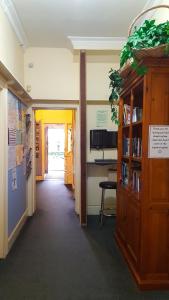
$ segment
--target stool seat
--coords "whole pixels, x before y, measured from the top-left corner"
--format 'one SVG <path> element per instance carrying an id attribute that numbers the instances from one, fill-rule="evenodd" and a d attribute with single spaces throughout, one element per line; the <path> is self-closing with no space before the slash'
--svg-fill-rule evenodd
<path id="1" fill-rule="evenodd" d="M 104 189 L 117 189 L 117 183 L 112 181 L 104 181 L 99 183 L 99 187 L 103 188 Z"/>
<path id="2" fill-rule="evenodd" d="M 100 213 L 99 218 L 100 216 L 100 222 L 102 226 L 103 222 L 103 219 L 104 215 L 105 217 L 109 217 L 114 216 L 114 214 L 111 208 L 106 208 L 105 205 L 105 193 L 106 189 L 115 189 L 116 191 L 117 187 L 117 182 L 113 181 L 103 181 L 99 183 L 99 187 L 102 189 L 101 204 Z"/>

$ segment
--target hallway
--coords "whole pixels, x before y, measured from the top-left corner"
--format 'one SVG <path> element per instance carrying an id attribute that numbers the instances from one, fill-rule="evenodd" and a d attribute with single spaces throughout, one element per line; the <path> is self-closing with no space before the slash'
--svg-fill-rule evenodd
<path id="1" fill-rule="evenodd" d="M 38 204 L 38 208 L 35 216 L 28 221 L 22 232 L 5 261 L 0 261 L 0 299 L 5 300 L 107 300 L 165 300 L 169 299 L 169 291 L 139 292 L 114 242 L 113 235 L 114 220 L 109 219 L 102 229 L 99 228 L 96 217 L 89 217 L 89 226 L 85 230 L 80 227 L 78 218 L 74 211 L 74 202 L 70 191 L 60 182 L 47 180 L 43 182 L 39 182 L 37 186 Z"/>

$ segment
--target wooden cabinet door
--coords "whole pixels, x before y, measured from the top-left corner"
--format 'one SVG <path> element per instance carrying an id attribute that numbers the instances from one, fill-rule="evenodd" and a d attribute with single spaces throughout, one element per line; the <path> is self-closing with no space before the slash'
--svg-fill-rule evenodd
<path id="1" fill-rule="evenodd" d="M 142 274 L 148 274 L 149 278 L 156 279 L 158 273 L 158 279 L 169 280 L 169 210 L 166 204 L 166 207 L 162 206 L 164 205 L 152 204 L 147 211 L 147 214 L 145 214 L 144 224 L 143 243 L 143 247 L 141 260 Z"/>
<path id="2" fill-rule="evenodd" d="M 128 197 L 121 187 L 120 186 L 117 195 L 118 195 L 117 200 L 117 229 L 119 234 L 123 241 L 127 240 L 126 239 L 127 225 L 127 201 Z"/>
<path id="3" fill-rule="evenodd" d="M 139 247 L 140 233 L 139 229 L 140 225 L 140 217 L 139 210 L 138 206 L 134 203 L 133 202 L 130 197 L 128 202 L 127 211 L 127 247 L 130 254 L 135 263 L 138 263 L 139 251 Z"/>

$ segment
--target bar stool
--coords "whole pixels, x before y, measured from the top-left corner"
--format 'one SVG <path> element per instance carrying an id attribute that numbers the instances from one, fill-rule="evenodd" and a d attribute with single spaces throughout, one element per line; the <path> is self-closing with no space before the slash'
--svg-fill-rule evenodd
<path id="1" fill-rule="evenodd" d="M 115 189 L 116 191 L 117 187 L 117 183 L 113 181 L 103 181 L 99 183 L 99 187 L 102 188 L 101 204 L 100 213 L 100 223 L 102 227 L 103 223 L 103 219 L 104 215 L 106 217 L 112 217 L 114 215 L 112 211 L 112 209 L 108 208 L 105 209 L 105 190 L 108 189 Z"/>

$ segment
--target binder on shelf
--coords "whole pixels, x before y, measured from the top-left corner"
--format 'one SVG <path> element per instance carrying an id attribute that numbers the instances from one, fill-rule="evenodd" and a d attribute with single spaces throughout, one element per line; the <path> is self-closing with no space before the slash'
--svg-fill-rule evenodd
<path id="1" fill-rule="evenodd" d="M 130 105 L 124 104 L 123 119 L 123 120 L 124 125 L 129 125 L 130 124 L 131 114 L 131 109 Z"/>
<path id="2" fill-rule="evenodd" d="M 130 148 L 130 139 L 126 137 L 124 137 L 123 142 L 123 155 L 125 156 L 129 156 Z"/>
<path id="3" fill-rule="evenodd" d="M 132 187 L 134 191 L 139 193 L 140 192 L 141 182 L 140 177 L 141 179 L 141 170 L 133 170 L 132 177 Z"/>
<path id="4" fill-rule="evenodd" d="M 132 116 L 132 120 L 133 124 L 135 122 L 137 122 L 142 120 L 142 108 L 138 107 L 134 107 L 133 110 Z"/>
<path id="5" fill-rule="evenodd" d="M 141 157 L 142 155 L 142 139 L 139 137 L 134 137 L 132 140 L 132 156 L 135 157 Z"/>
<path id="6" fill-rule="evenodd" d="M 128 163 L 127 163 L 123 161 L 122 164 L 122 183 L 124 186 L 128 185 L 129 181 L 129 170 Z"/>

